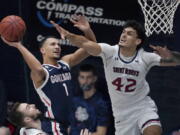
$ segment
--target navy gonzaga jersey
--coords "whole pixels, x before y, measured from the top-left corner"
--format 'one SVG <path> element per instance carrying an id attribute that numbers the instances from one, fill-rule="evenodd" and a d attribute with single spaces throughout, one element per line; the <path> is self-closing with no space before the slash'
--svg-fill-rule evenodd
<path id="1" fill-rule="evenodd" d="M 47 135 L 65 135 L 61 132 L 60 131 L 60 127 L 59 123 L 55 122 L 56 121 L 46 120 L 41 120 L 41 128 L 42 130 L 34 128 L 21 128 L 20 131 L 20 135 L 42 135 L 40 134 Z M 52 125 L 52 122 L 56 123 L 56 131 Z"/>
<path id="2" fill-rule="evenodd" d="M 58 61 L 58 67 L 51 65 L 47 64 L 43 64 L 43 67 L 46 72 L 46 78 L 43 84 L 38 88 L 36 88 L 37 92 L 39 95 L 42 101 L 47 108 L 46 117 L 52 118 L 63 124 L 63 126 L 68 125 L 68 116 L 70 111 L 72 99 L 72 88 L 73 88 L 71 80 L 72 80 L 70 70 L 69 65 L 63 61 Z"/>
<path id="3" fill-rule="evenodd" d="M 41 121 L 41 125 L 42 131 L 43 131 L 49 135 L 64 135 L 63 132 L 60 132 L 61 126 L 60 128 L 60 124 L 54 121 L 48 120 L 43 120 Z M 56 123 L 56 129 L 55 131 L 52 125 L 52 123 Z"/>

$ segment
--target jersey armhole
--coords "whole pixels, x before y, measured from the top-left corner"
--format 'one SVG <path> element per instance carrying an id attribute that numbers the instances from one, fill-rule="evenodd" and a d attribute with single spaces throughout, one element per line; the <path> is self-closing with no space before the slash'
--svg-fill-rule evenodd
<path id="1" fill-rule="evenodd" d="M 46 84 L 49 78 L 49 73 L 46 68 L 43 67 L 44 72 L 45 70 L 46 76 L 44 82 L 43 81 L 42 85 L 40 85 L 37 89 L 34 83 L 33 81 L 33 84 L 35 89 L 38 90 L 43 88 Z"/>

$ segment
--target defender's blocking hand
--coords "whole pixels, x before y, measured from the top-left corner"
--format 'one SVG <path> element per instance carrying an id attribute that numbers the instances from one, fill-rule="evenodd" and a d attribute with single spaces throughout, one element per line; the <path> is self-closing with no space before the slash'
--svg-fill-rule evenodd
<path id="1" fill-rule="evenodd" d="M 63 38 L 64 40 L 69 33 L 68 31 L 63 28 L 53 21 L 50 21 L 50 23 L 54 26 L 61 36 L 62 40 Z"/>

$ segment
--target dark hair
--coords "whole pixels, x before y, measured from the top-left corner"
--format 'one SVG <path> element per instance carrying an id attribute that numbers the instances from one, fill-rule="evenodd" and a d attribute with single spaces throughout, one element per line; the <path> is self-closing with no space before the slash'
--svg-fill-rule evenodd
<path id="1" fill-rule="evenodd" d="M 137 47 L 137 49 L 139 49 L 145 44 L 146 38 L 145 30 L 143 26 L 138 22 L 134 20 L 130 20 L 126 21 L 126 22 L 123 27 L 123 29 L 128 28 L 126 27 L 131 27 L 135 30 L 136 30 L 138 37 L 138 38 L 142 40 L 141 42 Z"/>
<path id="2" fill-rule="evenodd" d="M 96 70 L 94 66 L 89 64 L 84 64 L 80 66 L 79 71 L 80 72 L 92 72 L 94 74 L 92 75 L 96 75 Z"/>
<path id="3" fill-rule="evenodd" d="M 44 44 L 49 38 L 53 38 L 58 39 L 57 37 L 53 36 L 46 36 L 46 38 L 45 36 L 43 40 L 42 38 L 42 40 L 39 44 L 39 48 L 42 48 Z"/>
<path id="4" fill-rule="evenodd" d="M 9 109 L 8 116 L 8 120 L 13 124 L 17 126 L 21 127 L 25 126 L 25 124 L 23 120 L 24 118 L 24 114 L 20 112 L 17 110 L 21 103 L 17 102 L 16 103 L 15 102 L 13 106 L 12 104 L 12 108 Z"/>

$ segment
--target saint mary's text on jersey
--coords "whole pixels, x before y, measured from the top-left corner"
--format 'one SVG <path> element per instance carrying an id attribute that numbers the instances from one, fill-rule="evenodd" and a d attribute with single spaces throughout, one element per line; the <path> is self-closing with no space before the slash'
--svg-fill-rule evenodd
<path id="1" fill-rule="evenodd" d="M 131 70 L 133 69 L 123 68 L 117 67 L 113 67 L 113 71 L 117 73 L 121 73 L 135 76 L 139 76 L 139 71 Z"/>

